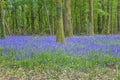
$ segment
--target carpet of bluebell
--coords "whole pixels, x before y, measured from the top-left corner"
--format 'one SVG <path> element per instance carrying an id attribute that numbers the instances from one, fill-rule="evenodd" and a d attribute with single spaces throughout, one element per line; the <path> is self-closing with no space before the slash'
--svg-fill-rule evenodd
<path id="1" fill-rule="evenodd" d="M 53 52 L 57 51 L 61 51 L 62 53 L 66 53 L 76 55 L 81 55 L 79 56 L 91 53 L 97 53 L 110 54 L 117 57 L 120 57 L 120 35 L 97 35 L 93 36 L 75 36 L 71 38 L 65 38 L 65 43 L 62 43 L 56 42 L 56 40 L 55 36 L 8 36 L 4 39 L 0 39 L 0 47 L 2 50 L 3 55 L 8 55 L 11 50 L 11 52 L 24 53 L 24 58 L 30 57 L 30 56 L 34 54 L 38 54 L 39 52 L 48 51 Z M 16 54 L 16 58 L 19 58 L 20 54 Z"/>

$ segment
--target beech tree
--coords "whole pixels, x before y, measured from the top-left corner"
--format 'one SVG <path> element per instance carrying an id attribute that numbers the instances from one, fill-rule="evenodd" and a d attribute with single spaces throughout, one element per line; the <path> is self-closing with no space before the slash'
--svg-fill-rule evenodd
<path id="1" fill-rule="evenodd" d="M 107 10 L 108 14 L 107 21 L 107 34 L 110 34 L 110 28 L 111 18 L 111 14 L 110 16 L 111 12 L 111 1 L 109 0 L 107 2 Z"/>
<path id="2" fill-rule="evenodd" d="M 4 33 L 7 35 L 30 35 L 51 35 L 60 34 L 62 33 L 61 37 L 63 37 L 65 35 L 67 37 L 72 37 L 74 32 L 74 35 L 78 35 L 85 34 L 83 35 L 90 34 L 88 35 L 101 34 L 112 34 L 120 32 L 120 1 L 118 0 L 60 0 L 61 2 L 61 4 L 57 8 L 56 10 L 56 5 L 58 5 L 57 0 L 21 0 L 1 0 L 1 4 L 3 5 L 0 5 L 2 7 L 0 15 L 1 20 L 0 35 L 3 33 Z M 61 33 L 59 30 L 59 29 L 62 31 Z M 58 26 L 62 26 L 61 28 Z M 63 7 L 62 5 L 63 3 Z M 63 17 L 62 15 L 63 13 Z"/>
<path id="3" fill-rule="evenodd" d="M 59 42 L 64 42 L 64 34 L 63 25 L 63 21 L 62 8 L 62 0 L 56 0 L 57 12 L 57 23 L 56 36 L 56 41 Z"/>
<path id="4" fill-rule="evenodd" d="M 64 10 L 64 22 L 65 36 L 68 37 L 72 37 L 73 35 L 73 31 L 71 19 L 71 0 L 65 0 L 64 7 L 65 7 Z"/>
<path id="5" fill-rule="evenodd" d="M 94 24 L 93 11 L 93 0 L 89 0 L 89 6 L 90 10 L 89 8 L 90 13 L 89 17 L 90 29 L 90 34 L 93 35 L 94 35 Z"/>

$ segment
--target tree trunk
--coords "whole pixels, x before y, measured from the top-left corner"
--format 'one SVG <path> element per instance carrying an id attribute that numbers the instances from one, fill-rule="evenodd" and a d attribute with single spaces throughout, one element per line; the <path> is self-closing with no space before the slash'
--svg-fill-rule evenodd
<path id="1" fill-rule="evenodd" d="M 17 6 L 15 5 L 14 9 L 15 8 L 14 12 L 15 18 L 14 16 L 15 20 L 15 30 L 16 28 L 15 34 L 19 32 L 17 32 L 18 28 L 18 20 L 17 15 L 18 17 L 17 12 Z"/>
<path id="2" fill-rule="evenodd" d="M 41 17 L 42 13 L 42 9 L 41 11 L 42 6 L 39 0 L 38 0 L 37 4 L 38 2 L 38 29 L 39 31 L 37 32 L 41 33 L 42 31 L 42 21 Z"/>
<path id="3" fill-rule="evenodd" d="M 104 33 L 106 24 L 105 17 L 106 16 L 102 15 L 102 22 L 101 20 L 102 24 L 102 32 L 100 33 Z M 102 0 L 101 1 L 102 10 L 105 11 L 105 2 L 106 1 Z"/>
<path id="4" fill-rule="evenodd" d="M 33 7 L 33 3 L 31 1 L 31 27 L 32 31 L 31 29 L 32 33 L 31 33 L 32 35 L 35 31 L 34 20 L 34 14 Z"/>
<path id="5" fill-rule="evenodd" d="M 113 34 L 113 12 L 112 14 L 113 8 L 113 1 L 111 1 L 111 13 L 110 11 L 111 15 L 110 14 L 111 21 L 111 25 L 110 23 L 111 27 L 111 34 Z"/>
<path id="6" fill-rule="evenodd" d="M 1 22 L 0 26 L 1 28 L 0 32 L 1 30 L 0 34 L 0 38 L 5 38 L 6 34 L 5 36 L 5 27 L 4 18 L 5 14 L 2 7 L 2 0 L 0 0 L 0 24 Z"/>
<path id="7" fill-rule="evenodd" d="M 65 4 L 64 15 L 64 22 L 65 36 L 68 37 L 72 37 L 73 36 L 73 32 L 71 18 L 71 0 L 65 0 Z"/>
<path id="8" fill-rule="evenodd" d="M 50 13 L 48 12 L 50 12 L 48 8 L 47 7 L 46 0 L 44 0 L 45 10 L 46 14 L 46 18 L 49 31 L 49 34 L 52 35 L 54 35 L 52 33 L 52 29 L 50 19 Z"/>
<path id="9" fill-rule="evenodd" d="M 22 14 L 22 26 L 21 26 L 23 30 L 25 26 L 24 25 L 24 5 L 20 6 L 22 7 L 22 11 L 21 16 Z"/>
<path id="10" fill-rule="evenodd" d="M 63 26 L 63 22 L 62 9 L 62 0 L 58 0 L 56 1 L 57 9 L 57 26 L 58 24 L 56 31 L 57 31 L 56 34 L 56 41 L 59 42 L 64 42 L 64 33 Z"/>
<path id="11" fill-rule="evenodd" d="M 14 9 L 12 8 L 11 12 L 11 16 L 12 26 L 12 34 L 16 33 L 15 32 L 15 18 L 13 17 L 15 17 L 14 13 Z M 13 4 L 12 3 L 12 5 L 13 5 Z"/>
<path id="12" fill-rule="evenodd" d="M 120 0 L 118 0 L 118 14 L 117 12 L 118 16 L 118 31 L 120 34 Z"/>
<path id="13" fill-rule="evenodd" d="M 74 32 L 74 34 L 78 34 L 79 32 L 78 26 L 78 22 L 77 11 L 76 12 L 77 8 L 77 0 L 75 0 L 74 3 L 74 7 L 73 11 L 74 9 L 73 13 L 74 11 L 73 16 L 74 14 L 73 20 Z"/>
<path id="14" fill-rule="evenodd" d="M 97 21 L 98 27 L 98 33 L 101 33 L 102 30 L 101 25 L 101 17 L 99 13 L 98 15 L 98 23 Z"/>
<path id="15" fill-rule="evenodd" d="M 89 0 L 89 6 L 90 10 L 89 8 L 90 12 L 90 16 L 89 17 L 90 19 L 89 20 L 91 29 L 90 27 L 90 35 L 94 35 L 94 24 L 93 11 L 93 0 Z"/>
<path id="16" fill-rule="evenodd" d="M 107 11 L 109 15 L 108 14 L 107 20 L 108 24 L 107 22 L 107 34 L 110 34 L 110 28 L 111 18 L 110 14 L 111 15 L 110 11 L 111 13 L 110 5 L 111 7 L 111 4 L 109 0 L 108 1 Z"/>

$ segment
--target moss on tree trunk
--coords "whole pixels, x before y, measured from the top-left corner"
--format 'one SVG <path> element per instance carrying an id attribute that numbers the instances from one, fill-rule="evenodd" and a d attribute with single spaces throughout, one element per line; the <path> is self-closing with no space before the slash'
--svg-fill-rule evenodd
<path id="1" fill-rule="evenodd" d="M 57 7 L 57 23 L 56 32 L 57 30 L 56 35 L 56 41 L 59 42 L 64 42 L 64 33 L 63 26 L 63 22 L 62 9 L 62 0 L 58 0 L 56 1 Z"/>

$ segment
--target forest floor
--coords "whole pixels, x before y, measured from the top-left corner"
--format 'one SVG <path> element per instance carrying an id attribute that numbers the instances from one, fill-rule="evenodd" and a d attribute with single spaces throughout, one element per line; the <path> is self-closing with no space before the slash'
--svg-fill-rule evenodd
<path id="1" fill-rule="evenodd" d="M 92 60 L 92 59 L 88 61 L 87 62 L 86 58 L 91 58 L 89 57 L 79 57 L 63 55 L 59 55 L 55 54 L 53 56 L 50 52 L 50 56 L 48 53 L 43 54 L 39 56 L 30 58 L 28 59 L 15 60 L 11 60 L 10 57 L 4 57 L 4 59 L 2 55 L 0 58 L 0 80 L 119 80 L 120 78 L 120 65 L 116 63 L 120 62 L 120 60 L 119 58 L 115 58 L 106 56 L 103 58 L 101 58 L 97 57 L 100 59 Z M 107 59 L 107 60 L 105 59 L 106 57 Z M 55 57 L 57 58 L 52 58 Z"/>
<path id="2" fill-rule="evenodd" d="M 67 70 L 63 69 L 62 71 L 54 70 L 49 69 L 51 70 L 49 70 L 45 69 L 47 70 L 42 70 L 39 68 L 37 68 L 33 70 L 32 69 L 28 70 L 27 70 L 23 68 L 14 69 L 8 68 L 7 69 L 2 67 L 1 69 L 0 67 L 0 80 L 120 80 L 119 74 L 120 70 L 119 72 L 114 69 L 106 68 L 97 68 L 88 72 L 84 72 L 76 70 Z"/>
<path id="3" fill-rule="evenodd" d="M 98 35 L 96 36 L 75 36 L 72 38 L 67 38 L 65 39 L 65 43 L 61 43 L 55 42 L 55 36 L 8 36 L 8 37 L 4 39 L 0 39 L 0 80 L 120 80 L 120 35 L 108 35 L 110 36 L 104 35 Z"/>

